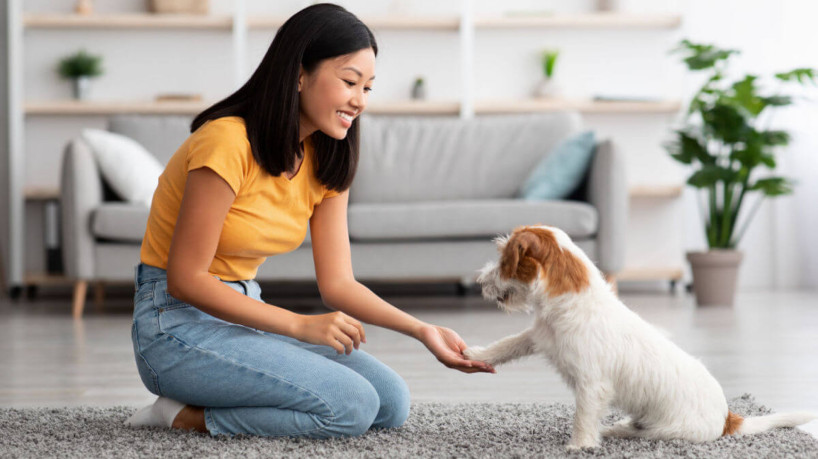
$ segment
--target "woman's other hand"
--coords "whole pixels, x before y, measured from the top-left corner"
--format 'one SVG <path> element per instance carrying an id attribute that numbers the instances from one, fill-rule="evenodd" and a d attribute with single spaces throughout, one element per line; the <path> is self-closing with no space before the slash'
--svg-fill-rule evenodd
<path id="1" fill-rule="evenodd" d="M 313 344 L 330 346 L 336 350 L 338 354 L 350 354 L 353 349 L 358 349 L 361 342 L 366 342 L 365 332 L 361 323 L 355 319 L 341 312 L 334 312 L 320 315 L 299 315 L 294 327 L 292 336 L 299 340 Z"/>
<path id="2" fill-rule="evenodd" d="M 463 356 L 463 352 L 468 346 L 456 332 L 448 328 L 427 324 L 423 324 L 417 332 L 416 337 L 434 354 L 437 359 L 447 367 L 467 373 L 485 372 L 496 373 L 492 366 L 484 362 L 468 360 Z"/>

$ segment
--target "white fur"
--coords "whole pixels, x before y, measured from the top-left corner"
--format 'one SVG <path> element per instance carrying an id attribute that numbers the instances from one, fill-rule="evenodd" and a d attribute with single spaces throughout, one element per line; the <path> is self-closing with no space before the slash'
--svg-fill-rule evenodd
<path id="1" fill-rule="evenodd" d="M 569 449 L 598 446 L 601 435 L 615 437 L 642 437 L 654 439 L 683 439 L 695 442 L 715 440 L 722 435 L 728 413 L 727 403 L 721 387 L 700 361 L 687 354 L 655 328 L 643 320 L 620 301 L 590 259 L 558 228 L 540 226 L 555 235 L 560 246 L 581 260 L 588 272 L 590 286 L 579 293 L 569 293 L 554 297 L 548 295 L 541 275 L 529 284 L 513 279 L 500 279 L 498 263 L 491 262 L 483 269 L 478 279 L 486 299 L 497 300 L 500 307 L 509 311 L 532 311 L 535 315 L 534 324 L 522 333 L 504 338 L 486 348 L 472 347 L 464 351 L 467 358 L 497 365 L 531 354 L 542 354 L 550 361 L 575 393 L 576 411 Z M 794 426 L 815 418 L 810 415 L 784 417 L 761 423 L 752 418 L 745 420 L 745 433 L 757 433 L 759 427 Z M 617 407 L 629 416 L 601 432 L 600 421 L 610 406 Z M 504 237 L 496 239 L 501 252 L 509 239 Z"/>

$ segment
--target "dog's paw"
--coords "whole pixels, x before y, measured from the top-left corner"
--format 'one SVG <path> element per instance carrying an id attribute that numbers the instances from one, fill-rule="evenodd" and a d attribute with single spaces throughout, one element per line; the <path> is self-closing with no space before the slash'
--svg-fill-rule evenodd
<path id="1" fill-rule="evenodd" d="M 481 346 L 473 346 L 464 350 L 463 353 L 466 358 L 470 360 L 479 361 L 484 361 L 485 348 Z"/>
<path id="2" fill-rule="evenodd" d="M 597 447 L 599 445 L 597 444 L 577 444 L 571 443 L 565 446 L 565 450 L 568 452 L 573 452 L 592 449 Z"/>

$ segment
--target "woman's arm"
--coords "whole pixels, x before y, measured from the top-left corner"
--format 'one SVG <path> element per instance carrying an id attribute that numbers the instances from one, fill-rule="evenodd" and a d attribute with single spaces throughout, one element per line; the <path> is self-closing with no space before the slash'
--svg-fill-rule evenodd
<path id="1" fill-rule="evenodd" d="M 341 313 L 305 316 L 253 299 L 232 289 L 207 272 L 214 258 L 224 221 L 235 196 L 231 188 L 218 174 L 207 168 L 200 168 L 189 172 L 181 206 L 171 244 L 167 269 L 168 291 L 171 295 L 220 319 L 262 330 L 293 337 L 311 343 L 328 345 L 340 352 L 350 352 L 357 347 L 364 332 L 360 322 Z"/>
<path id="2" fill-rule="evenodd" d="M 346 313 L 364 322 L 388 328 L 419 339 L 444 365 L 467 372 L 486 371 L 494 371 L 490 366 L 482 362 L 471 361 L 464 358 L 461 352 L 467 348 L 462 339 L 452 330 L 423 322 L 386 302 L 354 279 L 352 268 L 347 221 L 348 190 L 338 196 L 326 199 L 316 207 L 310 222 L 314 261 L 319 290 L 325 304 L 332 308 Z"/>

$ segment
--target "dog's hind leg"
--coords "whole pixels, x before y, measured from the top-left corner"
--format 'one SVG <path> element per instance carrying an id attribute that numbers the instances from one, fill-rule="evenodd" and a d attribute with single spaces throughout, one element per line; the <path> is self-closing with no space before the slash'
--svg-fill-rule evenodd
<path id="1" fill-rule="evenodd" d="M 642 436 L 641 431 L 633 421 L 629 418 L 624 418 L 613 425 L 604 427 L 602 431 L 602 436 L 612 438 L 629 438 Z"/>
<path id="2" fill-rule="evenodd" d="M 612 392 L 605 384 L 597 384 L 592 386 L 577 386 L 576 391 L 576 411 L 571 439 L 567 447 L 568 451 L 584 448 L 590 448 L 598 446 L 600 439 L 600 420 L 607 411 Z"/>

